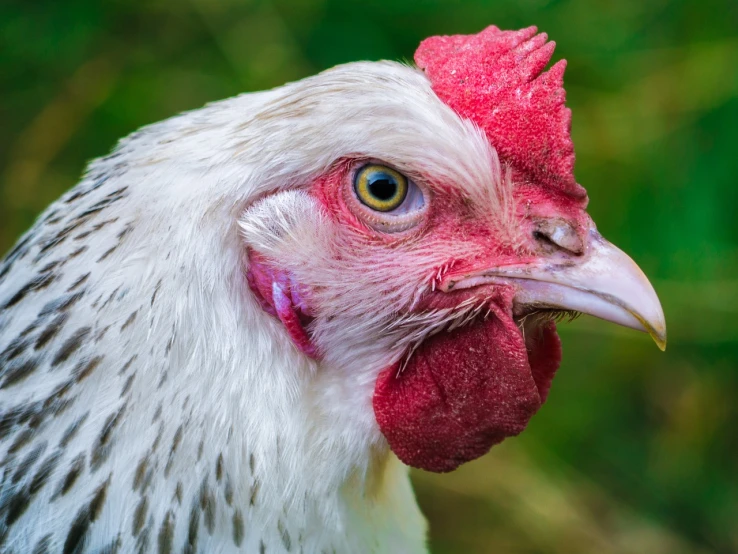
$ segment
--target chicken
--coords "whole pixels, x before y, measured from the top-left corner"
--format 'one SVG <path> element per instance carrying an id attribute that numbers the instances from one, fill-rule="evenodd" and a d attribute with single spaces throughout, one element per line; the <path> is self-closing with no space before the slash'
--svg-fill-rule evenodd
<path id="1" fill-rule="evenodd" d="M 393 62 L 351 63 L 270 91 L 241 95 L 145 128 L 122 140 L 110 156 L 92 162 L 83 180 L 47 209 L 0 265 L 0 549 L 13 553 L 425 552 L 426 525 L 413 497 L 407 465 L 443 473 L 486 453 L 494 444 L 519 433 L 545 400 L 562 355 L 555 321 L 582 312 L 650 333 L 662 348 L 666 340 L 665 322 L 655 291 L 632 260 L 600 236 L 586 211 L 587 193 L 574 179 L 569 110 L 564 106 L 563 60 L 543 72 L 555 46 L 533 28 L 512 32 L 490 27 L 476 35 L 428 38 L 415 53 L 417 68 Z"/>

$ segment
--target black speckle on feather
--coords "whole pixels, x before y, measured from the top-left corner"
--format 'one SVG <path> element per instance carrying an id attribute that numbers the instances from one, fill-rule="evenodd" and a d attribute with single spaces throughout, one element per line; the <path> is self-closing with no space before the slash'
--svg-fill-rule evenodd
<path id="1" fill-rule="evenodd" d="M 51 534 L 47 534 L 39 540 L 33 550 L 33 554 L 49 554 L 51 551 L 51 546 L 52 536 Z"/>
<path id="2" fill-rule="evenodd" d="M 17 406 L 3 413 L 0 417 L 0 440 L 4 439 L 8 434 L 12 430 L 15 428 L 16 424 L 20 423 L 20 419 L 24 412 L 24 408 L 21 406 Z"/>
<path id="3" fill-rule="evenodd" d="M 32 496 L 28 487 L 24 487 L 21 489 L 16 491 L 9 499 L 6 505 L 0 506 L 0 515 L 5 515 L 5 525 L 9 528 L 23 515 L 28 508 L 30 504 Z"/>
<path id="4" fill-rule="evenodd" d="M 173 546 L 174 524 L 174 514 L 171 510 L 167 512 L 159 530 L 158 537 L 158 554 L 171 554 Z"/>
<path id="5" fill-rule="evenodd" d="M 57 352 L 51 363 L 52 367 L 60 364 L 65 361 L 81 347 L 83 342 L 89 335 L 91 331 L 91 327 L 82 327 L 73 333 L 63 344 Z"/>
<path id="6" fill-rule="evenodd" d="M 44 487 L 55 468 L 62 457 L 62 451 L 57 450 L 46 458 L 40 465 L 32 479 L 30 485 L 30 493 L 35 494 Z"/>
<path id="7" fill-rule="evenodd" d="M 127 319 L 123 324 L 119 330 L 123 331 L 135 321 L 138 311 L 134 311 Z"/>
<path id="8" fill-rule="evenodd" d="M 77 215 L 74 221 L 81 220 L 86 220 L 90 216 L 98 213 L 125 197 L 127 187 L 123 187 L 106 196 L 105 198 L 85 209 Z"/>
<path id="9" fill-rule="evenodd" d="M 42 348 L 60 332 L 68 318 L 68 313 L 60 313 L 50 322 L 38 336 L 34 345 L 34 349 L 38 350 Z"/>
<path id="10" fill-rule="evenodd" d="M 17 304 L 25 297 L 29 294 L 46 288 L 56 279 L 56 275 L 52 273 L 45 274 L 42 274 L 37 276 L 22 287 L 8 300 L 5 303 L 2 307 L 2 309 L 7 309 Z"/>
<path id="11" fill-rule="evenodd" d="M 166 383 L 168 375 L 168 370 L 166 369 L 161 372 L 157 387 L 159 390 Z"/>
<path id="12" fill-rule="evenodd" d="M 226 475 L 224 487 L 224 497 L 226 502 L 228 506 L 231 506 L 233 502 L 234 489 L 231 481 L 230 476 Z"/>
<path id="13" fill-rule="evenodd" d="M 157 295 L 160 289 L 163 280 L 159 280 L 156 285 L 152 294 L 150 304 L 153 307 Z"/>
<path id="14" fill-rule="evenodd" d="M 122 398 L 129 392 L 135 377 L 135 373 L 128 376 L 128 377 L 124 383 L 124 384 L 121 390 L 120 397 Z"/>
<path id="15" fill-rule="evenodd" d="M 217 483 L 218 482 L 220 482 L 222 478 L 223 474 L 223 457 L 222 453 L 220 453 L 216 461 L 215 475 Z"/>
<path id="16" fill-rule="evenodd" d="M 38 459 L 43 453 L 47 446 L 47 441 L 41 441 L 35 445 L 27 455 L 18 463 L 15 471 L 12 477 L 11 482 L 15 484 L 25 477 L 28 471 L 31 469 Z"/>
<path id="17" fill-rule="evenodd" d="M 51 238 L 44 241 L 40 248 L 40 249 L 33 261 L 37 262 L 44 258 L 48 253 L 51 250 L 66 240 L 72 231 L 84 223 L 86 219 L 83 218 L 74 220 Z"/>
<path id="18" fill-rule="evenodd" d="M 113 325 L 108 325 L 96 332 L 94 339 L 97 344 L 101 341 L 108 331 L 112 326 Z"/>
<path id="19" fill-rule="evenodd" d="M 60 447 L 65 448 L 78 432 L 81 425 L 82 425 L 89 415 L 89 411 L 78 418 L 72 423 L 68 426 L 64 433 L 63 433 L 59 443 Z"/>
<path id="20" fill-rule="evenodd" d="M 41 273 L 46 273 L 51 271 L 56 268 L 60 264 L 60 260 L 56 260 L 47 264 L 42 268 L 38 271 Z"/>
<path id="21" fill-rule="evenodd" d="M 87 281 L 91 274 L 90 272 L 87 273 L 81 276 L 73 282 L 67 290 L 66 292 L 71 292 L 75 290 L 75 289 L 79 287 Z"/>
<path id="22" fill-rule="evenodd" d="M 175 459 L 176 452 L 182 439 L 183 433 L 183 424 L 180 424 L 176 431 L 174 435 L 170 449 L 168 460 L 166 464 L 164 474 L 167 478 L 172 466 Z"/>
<path id="23" fill-rule="evenodd" d="M 113 291 L 112 292 L 105 301 L 100 307 L 100 310 L 103 310 L 113 299 L 120 290 L 122 286 L 119 286 Z"/>
<path id="24" fill-rule="evenodd" d="M 10 270 L 14 262 L 24 257 L 28 252 L 31 241 L 36 238 L 35 232 L 31 231 L 17 243 L 13 249 L 7 254 L 3 261 L 3 266 L 1 271 L 0 269 L 0 278 L 4 277 Z"/>
<path id="25" fill-rule="evenodd" d="M 250 496 L 249 503 L 252 507 L 256 505 L 257 501 L 257 497 L 258 491 L 260 487 L 260 482 L 257 480 L 255 480 L 250 489 Z"/>
<path id="26" fill-rule="evenodd" d="M 12 360 L 22 354 L 29 345 L 30 341 L 28 339 L 21 335 L 12 340 L 0 355 L 0 360 L 7 362 Z"/>
<path id="27" fill-rule="evenodd" d="M 60 297 L 47 303 L 38 314 L 41 317 L 48 315 L 54 312 L 63 312 L 67 310 L 77 302 L 84 296 L 84 291 L 79 291 L 75 293 L 70 293 Z"/>
<path id="28" fill-rule="evenodd" d="M 101 356 L 97 356 L 89 360 L 84 360 L 79 363 L 72 372 L 76 382 L 78 383 L 90 375 L 100 364 L 104 358 Z"/>
<path id="29" fill-rule="evenodd" d="M 290 535 L 287 529 L 284 525 L 280 519 L 278 522 L 278 529 L 284 548 L 290 553 L 292 545 L 292 540 Z"/>
<path id="30" fill-rule="evenodd" d="M 29 358 L 31 359 L 22 360 L 6 364 L 3 372 L 5 377 L 0 387 L 2 389 L 18 384 L 28 377 L 38 369 L 39 361 L 37 358 Z"/>
<path id="31" fill-rule="evenodd" d="M 204 523 L 208 533 L 212 535 L 215 523 L 215 513 L 216 505 L 214 496 L 208 485 L 207 478 L 205 478 L 201 485 L 199 503 L 204 516 Z"/>
<path id="32" fill-rule="evenodd" d="M 34 477 L 28 485 L 16 490 L 15 492 L 0 503 L 0 514 L 5 516 L 4 525 L 6 529 L 11 527 L 27 510 L 34 496 L 42 489 L 55 465 L 59 457 L 51 456 L 44 461 Z"/>
<path id="33" fill-rule="evenodd" d="M 187 541 L 183 550 L 185 552 L 192 554 L 196 554 L 198 532 L 199 530 L 199 525 L 200 511 L 197 503 L 194 503 L 190 512 L 190 515 L 188 527 Z"/>
<path id="34" fill-rule="evenodd" d="M 146 474 L 148 468 L 149 462 L 149 456 L 147 455 L 141 459 L 137 465 L 134 475 L 132 490 L 136 491 L 140 489 L 143 491 L 144 478 Z"/>
<path id="35" fill-rule="evenodd" d="M 134 227 L 133 223 L 128 223 L 123 230 L 118 233 L 117 237 L 120 241 L 132 231 Z"/>
<path id="36" fill-rule="evenodd" d="M 106 220 L 101 222 L 97 223 L 91 227 L 75 236 L 74 239 L 75 241 L 82 240 L 87 237 L 99 231 L 104 227 L 117 221 L 118 217 Z"/>
<path id="37" fill-rule="evenodd" d="M 109 176 L 106 175 L 99 178 L 92 186 L 84 187 L 80 185 L 74 188 L 71 192 L 68 197 L 63 200 L 65 204 L 70 204 L 79 199 L 89 194 L 95 190 L 99 188 L 108 180 Z"/>
<path id="38" fill-rule="evenodd" d="M 19 433 L 14 441 L 11 445 L 8 450 L 8 454 L 14 454 L 30 441 L 34 435 L 34 431 L 31 429 L 25 429 Z"/>
<path id="39" fill-rule="evenodd" d="M 85 453 L 80 453 L 71 463 L 69 469 L 59 487 L 52 500 L 59 496 L 64 496 L 74 485 L 84 470 L 85 466 Z"/>
<path id="40" fill-rule="evenodd" d="M 126 408 L 126 404 L 116 412 L 109 415 L 104 424 L 92 450 L 90 466 L 94 473 L 109 457 L 113 440 L 112 439 L 113 433 L 115 429 L 120 422 L 123 414 Z"/>
<path id="41" fill-rule="evenodd" d="M 107 489 L 111 480 L 111 475 L 105 482 L 98 487 L 90 503 L 90 519 L 94 522 L 99 516 L 104 506 L 107 493 Z"/>
<path id="42" fill-rule="evenodd" d="M 131 366 L 137 357 L 137 355 L 133 355 L 123 366 L 119 372 L 118 374 L 121 375 L 125 374 L 126 372 Z"/>
<path id="43" fill-rule="evenodd" d="M 154 524 L 153 517 L 150 517 L 146 525 L 142 531 L 138 536 L 136 542 L 136 554 L 147 554 L 150 552 L 149 547 L 153 526 Z"/>
<path id="44" fill-rule="evenodd" d="M 67 393 L 71 390 L 74 383 L 73 379 L 70 379 L 56 387 L 52 393 L 43 402 L 38 408 L 34 410 L 33 417 L 39 419 L 39 423 L 44 420 L 49 416 L 57 415 L 67 408 L 72 401 L 66 398 Z"/>
<path id="45" fill-rule="evenodd" d="M 87 245 L 83 245 L 71 253 L 70 252 L 69 257 L 71 259 L 77 257 L 84 252 L 89 248 Z"/>
<path id="46" fill-rule="evenodd" d="M 67 535 L 63 550 L 63 554 L 81 554 L 84 550 L 88 537 L 89 530 L 92 523 L 94 523 L 99 516 L 105 501 L 108 486 L 110 479 L 110 478 L 98 488 L 89 504 L 81 508 L 78 512 Z"/>
<path id="47" fill-rule="evenodd" d="M 98 263 L 103 261 L 111 255 L 120 245 L 120 243 L 118 243 L 107 250 L 96 260 Z"/>
<path id="48" fill-rule="evenodd" d="M 148 511 L 148 497 L 145 495 L 143 495 L 140 500 L 134 511 L 132 530 L 132 534 L 135 538 L 140 533 L 144 525 L 145 521 Z"/>
<path id="49" fill-rule="evenodd" d="M 233 527 L 233 540 L 236 546 L 240 547 L 244 537 L 244 523 L 243 516 L 240 510 L 238 508 L 234 511 L 232 523 Z"/>
<path id="50" fill-rule="evenodd" d="M 29 335 L 39 327 L 45 320 L 45 318 L 38 318 L 30 324 L 20 333 L 19 337 L 25 337 Z"/>
<path id="51" fill-rule="evenodd" d="M 162 438 L 164 429 L 162 424 L 160 424 L 157 434 L 153 442 L 151 447 L 151 451 L 154 452 L 157 450 Z"/>

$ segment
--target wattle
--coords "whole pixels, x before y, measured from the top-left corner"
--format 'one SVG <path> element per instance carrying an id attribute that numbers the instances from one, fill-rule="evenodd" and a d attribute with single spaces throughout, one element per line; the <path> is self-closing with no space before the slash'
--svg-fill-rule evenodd
<path id="1" fill-rule="evenodd" d="M 450 332 L 442 332 L 429 338 L 416 350 L 399 376 L 397 364 L 384 370 L 377 379 L 373 400 L 374 412 L 380 428 L 394 453 L 405 463 L 411 466 L 435 472 L 447 472 L 486 453 L 491 447 L 506 438 L 520 433 L 545 400 L 553 377 L 561 361 L 561 347 L 554 323 L 549 321 L 536 326 L 536 335 L 525 340 L 509 312 L 493 305 L 494 315 Z"/>

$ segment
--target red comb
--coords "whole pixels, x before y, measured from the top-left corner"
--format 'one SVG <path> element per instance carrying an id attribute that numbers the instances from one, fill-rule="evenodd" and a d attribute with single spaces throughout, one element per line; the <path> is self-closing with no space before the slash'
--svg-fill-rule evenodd
<path id="1" fill-rule="evenodd" d="M 534 182 L 559 189 L 566 194 L 579 197 L 585 196 L 586 192 L 576 181 L 573 174 L 575 156 L 570 134 L 571 112 L 565 105 L 563 75 L 566 63 L 563 59 L 542 74 L 554 51 L 555 42 L 548 42 L 546 33 L 537 34 L 536 26 L 516 31 L 502 31 L 493 25 L 475 35 L 436 36 L 425 39 L 415 52 L 415 62 L 427 75 L 437 96 L 463 117 L 470 119 L 483 129 L 502 160 Z"/>

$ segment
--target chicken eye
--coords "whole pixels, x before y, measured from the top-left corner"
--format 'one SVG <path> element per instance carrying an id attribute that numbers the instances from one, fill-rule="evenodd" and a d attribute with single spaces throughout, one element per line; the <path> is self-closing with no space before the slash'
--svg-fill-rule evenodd
<path id="1" fill-rule="evenodd" d="M 382 165 L 372 164 L 363 167 L 357 171 L 354 180 L 354 190 L 359 200 L 368 207 L 379 212 L 389 212 L 397 209 L 403 204 L 408 194 L 408 180 L 405 176 L 393 169 Z"/>

